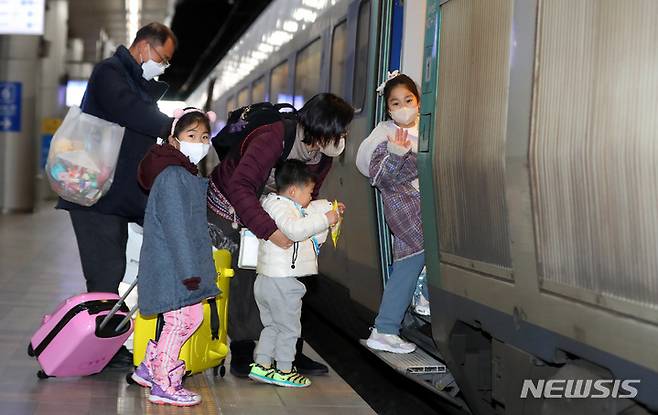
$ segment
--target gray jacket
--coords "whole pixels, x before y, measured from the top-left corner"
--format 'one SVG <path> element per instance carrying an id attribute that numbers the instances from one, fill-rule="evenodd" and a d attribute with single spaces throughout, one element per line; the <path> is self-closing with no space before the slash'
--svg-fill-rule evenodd
<path id="1" fill-rule="evenodd" d="M 200 302 L 205 299 L 218 295 L 219 291 L 216 285 L 217 276 L 212 257 L 212 246 L 208 231 L 206 207 L 207 180 L 193 175 L 183 167 L 171 165 L 158 174 L 149 195 L 144 219 L 144 235 L 140 258 L 138 280 L 140 312 L 144 315 L 152 315 L 167 312 Z"/>

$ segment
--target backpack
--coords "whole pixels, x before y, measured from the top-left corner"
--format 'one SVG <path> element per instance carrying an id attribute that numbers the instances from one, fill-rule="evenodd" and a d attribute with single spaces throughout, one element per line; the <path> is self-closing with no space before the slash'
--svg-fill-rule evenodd
<path id="1" fill-rule="evenodd" d="M 266 101 L 239 108 L 229 113 L 227 124 L 212 139 L 212 144 L 220 160 L 226 159 L 229 155 L 239 159 L 244 152 L 245 139 L 257 128 L 280 121 L 284 121 L 284 150 L 278 162 L 285 161 L 290 153 L 296 137 L 297 115 L 296 109 L 289 103 L 272 104 Z M 290 113 L 280 111 L 285 108 L 291 109 Z"/>

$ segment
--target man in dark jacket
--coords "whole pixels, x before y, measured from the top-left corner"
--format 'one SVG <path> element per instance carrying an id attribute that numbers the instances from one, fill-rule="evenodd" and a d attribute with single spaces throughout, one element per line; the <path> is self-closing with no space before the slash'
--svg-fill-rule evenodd
<path id="1" fill-rule="evenodd" d="M 139 29 L 130 49 L 120 45 L 113 56 L 97 64 L 90 78 L 81 106 L 81 111 L 125 127 L 125 131 L 111 188 L 94 206 L 86 207 L 60 199 L 56 208 L 69 211 L 78 245 L 88 292 L 118 292 L 118 287 L 124 276 L 126 265 L 126 248 L 129 222 L 143 223 L 147 197 L 138 185 L 137 176 L 138 164 L 158 137 L 167 138 L 173 120 L 158 110 L 157 102 L 165 93 L 167 84 L 154 80 L 168 67 L 176 46 L 176 37 L 167 26 L 157 23 L 152 23 Z M 111 363 L 131 363 L 132 357 L 123 347 Z"/>

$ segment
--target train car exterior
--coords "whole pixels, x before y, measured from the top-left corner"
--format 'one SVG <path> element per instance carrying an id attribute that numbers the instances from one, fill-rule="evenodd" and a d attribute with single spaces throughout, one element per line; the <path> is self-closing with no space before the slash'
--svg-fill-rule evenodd
<path id="1" fill-rule="evenodd" d="M 491 1 L 446 0 L 428 2 L 419 164 L 426 248 L 438 255 L 427 256 L 431 287 L 433 335 L 474 413 L 598 414 L 635 413 L 658 410 L 658 358 L 655 351 L 658 343 L 657 211 L 658 185 L 654 123 L 657 104 L 655 44 L 658 34 L 646 16 L 658 13 L 656 2 L 560 1 Z M 609 399 L 545 399 L 521 398 L 530 385 L 557 385 L 555 397 L 564 396 L 565 387 L 587 379 L 599 380 Z M 633 382 L 641 408 L 628 399 L 615 399 L 615 379 Z"/>
<path id="2" fill-rule="evenodd" d="M 658 358 L 654 350 L 658 344 L 657 216 L 658 176 L 653 168 L 658 157 L 651 135 L 657 107 L 654 69 L 658 61 L 651 45 L 658 43 L 658 36 L 648 16 L 657 15 L 657 4 L 649 0 L 626 2 L 591 0 L 415 0 L 405 2 L 404 8 L 426 6 L 426 21 L 405 25 L 403 37 L 408 53 L 415 45 L 423 55 L 417 66 L 402 68 L 418 75 L 422 97 L 419 154 L 424 230 L 432 312 L 430 337 L 420 321 L 411 321 L 405 333 L 449 366 L 471 411 L 480 414 L 609 414 L 658 412 Z M 234 108 L 264 100 L 294 103 L 298 107 L 316 92 L 331 91 L 346 98 L 357 110 L 344 154 L 336 160 L 321 193 L 344 200 L 349 209 L 338 246 L 322 249 L 318 282 L 305 301 L 353 338 L 365 338 L 378 307 L 391 257 L 389 238 L 376 192 L 353 164 L 358 146 L 384 113 L 374 91 L 391 64 L 392 1 L 356 0 L 325 1 L 316 19 L 284 36 L 287 40 L 266 58 L 247 66 L 249 73 L 240 80 L 212 88 L 213 79 L 240 68 L 222 63 L 190 99 L 196 106 L 209 101 L 221 118 Z M 616 380 L 639 380 L 635 399 L 549 399 L 539 385 L 563 385 L 588 378 L 613 387 Z M 284 10 L 258 21 L 232 51 L 236 59 L 250 44 L 258 48 L 267 28 L 300 12 L 305 0 L 279 0 L 272 5 Z M 421 27 L 426 38 L 412 41 Z"/>

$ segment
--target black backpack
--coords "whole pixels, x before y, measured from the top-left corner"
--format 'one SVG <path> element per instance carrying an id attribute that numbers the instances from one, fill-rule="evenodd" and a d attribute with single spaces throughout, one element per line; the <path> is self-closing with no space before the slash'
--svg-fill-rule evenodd
<path id="1" fill-rule="evenodd" d="M 259 127 L 280 121 L 284 121 L 284 149 L 279 161 L 285 161 L 291 150 L 296 137 L 297 117 L 296 109 L 289 103 L 272 104 L 266 101 L 239 108 L 229 113 L 227 124 L 212 139 L 212 144 L 221 161 L 229 156 L 239 158 L 243 155 L 242 143 L 252 131 Z M 290 113 L 280 111 L 285 108 L 291 109 Z"/>

